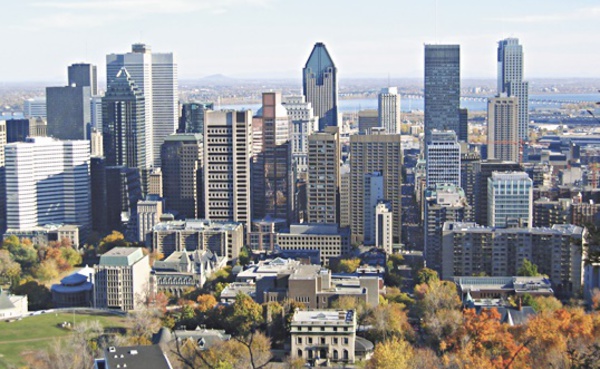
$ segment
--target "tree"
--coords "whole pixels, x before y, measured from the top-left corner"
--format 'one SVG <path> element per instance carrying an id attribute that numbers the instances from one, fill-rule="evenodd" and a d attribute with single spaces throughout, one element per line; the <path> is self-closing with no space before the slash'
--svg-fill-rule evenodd
<path id="1" fill-rule="evenodd" d="M 30 280 L 28 281 L 22 281 L 22 284 L 16 286 L 11 289 L 11 292 L 16 295 L 28 295 L 28 300 L 29 310 L 35 311 L 36 310 L 49 309 L 52 305 L 51 298 L 51 294 L 47 287 L 41 284 L 36 281 Z"/>
<path id="2" fill-rule="evenodd" d="M 428 284 L 430 281 L 435 280 L 439 280 L 439 277 L 436 271 L 433 270 L 428 268 L 421 268 L 417 273 L 416 278 L 415 280 L 416 284 Z"/>
<path id="3" fill-rule="evenodd" d="M 202 313 L 206 313 L 208 311 L 213 309 L 217 304 L 218 303 L 214 296 L 209 294 L 202 294 L 204 295 L 199 295 L 196 300 L 198 304 L 196 309 Z"/>
<path id="4" fill-rule="evenodd" d="M 239 257 L 239 264 L 243 266 L 245 266 L 249 264 L 251 260 L 250 253 L 250 252 L 246 246 L 245 246 L 240 250 Z"/>
<path id="5" fill-rule="evenodd" d="M 21 267 L 19 263 L 15 262 L 10 254 L 7 250 L 0 250 L 0 280 L 2 279 L 9 280 L 13 281 L 19 277 L 21 273 Z"/>
<path id="6" fill-rule="evenodd" d="M 232 306 L 232 314 L 227 319 L 230 326 L 238 335 L 247 335 L 255 330 L 264 322 L 263 315 L 263 310 L 261 305 L 253 301 L 251 297 L 242 293 L 238 293 Z"/>
<path id="7" fill-rule="evenodd" d="M 520 268 L 519 268 L 517 272 L 517 276 L 539 276 L 538 268 L 536 264 L 531 263 L 528 259 L 525 258 Z"/>
<path id="8" fill-rule="evenodd" d="M 34 276 L 38 279 L 42 281 L 49 281 L 54 279 L 58 277 L 58 272 L 59 272 L 57 264 L 54 259 L 47 259 L 42 262 L 34 271 Z"/>
<path id="9" fill-rule="evenodd" d="M 367 363 L 366 368 L 369 369 L 404 369 L 413 368 L 412 363 L 414 355 L 414 350 L 408 342 L 398 337 L 392 337 L 392 338 L 376 345 L 373 355 Z"/>
<path id="10" fill-rule="evenodd" d="M 80 265 L 82 261 L 82 257 L 80 253 L 75 250 L 71 247 L 62 247 L 61 250 L 61 255 L 62 257 L 71 268 L 77 265 Z"/>
<path id="11" fill-rule="evenodd" d="M 123 234 L 117 231 L 113 230 L 110 234 L 101 239 L 97 250 L 98 254 L 103 254 L 109 251 L 115 247 L 127 247 L 131 246 L 131 243 L 127 242 Z"/>
<path id="12" fill-rule="evenodd" d="M 145 306 L 135 310 L 133 313 L 128 314 L 127 318 L 130 328 L 130 344 L 141 345 L 146 345 L 151 344 L 151 336 L 160 329 L 162 313 L 157 309 L 150 308 Z"/>
<path id="13" fill-rule="evenodd" d="M 372 328 L 369 331 L 369 338 L 373 341 L 379 342 L 384 341 L 391 337 L 412 337 L 412 328 L 408 322 L 408 318 L 403 305 L 395 303 L 389 303 L 383 305 L 381 304 L 374 308 L 371 313 L 366 319 L 366 324 Z"/>
<path id="14" fill-rule="evenodd" d="M 361 260 L 357 258 L 353 258 L 351 259 L 344 259 L 339 261 L 338 268 L 339 272 L 344 273 L 354 273 L 358 268 L 360 266 Z"/>

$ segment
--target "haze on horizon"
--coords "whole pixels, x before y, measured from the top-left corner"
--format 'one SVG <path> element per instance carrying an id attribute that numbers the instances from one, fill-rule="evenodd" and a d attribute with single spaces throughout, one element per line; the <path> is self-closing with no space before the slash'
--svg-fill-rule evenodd
<path id="1" fill-rule="evenodd" d="M 99 80 L 105 80 L 105 54 L 127 52 L 135 41 L 150 44 L 154 52 L 174 52 L 178 65 L 180 79 L 194 79 L 217 74 L 241 78 L 300 78 L 301 70 L 315 42 L 324 41 L 338 69 L 340 78 L 423 78 L 423 43 L 461 44 L 461 77 L 491 79 L 496 77 L 496 49 L 498 40 L 508 37 L 519 37 L 525 53 L 525 79 L 542 78 L 599 78 L 600 51 L 591 41 L 600 30 L 600 4 L 595 0 L 566 1 L 509 0 L 497 2 L 437 0 L 424 1 L 388 0 L 369 2 L 354 0 L 306 1 L 263 0 L 22 0 L 3 5 L 4 54 L 0 76 L 1 82 L 66 81 L 67 66 L 75 62 L 89 62 L 98 65 Z"/>

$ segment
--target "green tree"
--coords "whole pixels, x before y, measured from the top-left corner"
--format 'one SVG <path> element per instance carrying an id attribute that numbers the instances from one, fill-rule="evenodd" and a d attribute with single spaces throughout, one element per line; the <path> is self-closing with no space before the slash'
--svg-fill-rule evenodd
<path id="1" fill-rule="evenodd" d="M 238 335 L 245 335 L 249 334 L 259 327 L 264 322 L 263 315 L 263 309 L 261 305 L 257 303 L 249 296 L 242 293 L 238 293 L 232 306 L 232 313 L 227 319 L 230 326 L 235 330 Z"/>
<path id="2" fill-rule="evenodd" d="M 82 260 L 82 257 L 80 253 L 75 250 L 71 247 L 63 247 L 60 249 L 62 257 L 71 267 L 81 264 Z"/>
<path id="3" fill-rule="evenodd" d="M 538 268 L 536 264 L 534 264 L 527 259 L 525 257 L 521 266 L 518 270 L 517 272 L 517 276 L 539 276 Z"/>
<path id="4" fill-rule="evenodd" d="M 353 259 L 346 259 L 340 260 L 338 267 L 339 272 L 344 273 L 353 273 L 357 270 L 361 263 L 360 259 L 356 258 L 351 258 Z"/>
<path id="5" fill-rule="evenodd" d="M 251 260 L 250 253 L 250 252 L 247 247 L 244 246 L 240 251 L 239 256 L 239 264 L 243 266 L 245 266 L 249 264 Z"/>
<path id="6" fill-rule="evenodd" d="M 439 277 L 436 271 L 433 270 L 428 268 L 421 268 L 417 273 L 415 282 L 417 283 L 415 284 L 428 284 L 432 281 L 435 280 L 439 280 Z"/>
<path id="7" fill-rule="evenodd" d="M 12 288 L 11 293 L 18 295 L 28 295 L 28 300 L 29 310 L 35 311 L 38 310 L 47 309 L 52 306 L 51 298 L 51 294 L 48 288 L 42 284 L 35 281 L 30 280 Z"/>

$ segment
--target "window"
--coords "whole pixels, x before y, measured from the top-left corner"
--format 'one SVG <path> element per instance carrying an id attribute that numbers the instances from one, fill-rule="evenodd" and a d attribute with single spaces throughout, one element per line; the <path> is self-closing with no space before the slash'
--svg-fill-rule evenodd
<path id="1" fill-rule="evenodd" d="M 346 336 L 343 340 L 344 345 L 347 345 L 349 342 L 349 340 Z"/>
<path id="2" fill-rule="evenodd" d="M 311 337 L 308 338 L 308 343 L 311 344 L 313 343 L 313 338 Z"/>
<path id="3" fill-rule="evenodd" d="M 300 344 L 302 344 L 302 337 L 298 337 L 297 339 L 297 343 Z"/>

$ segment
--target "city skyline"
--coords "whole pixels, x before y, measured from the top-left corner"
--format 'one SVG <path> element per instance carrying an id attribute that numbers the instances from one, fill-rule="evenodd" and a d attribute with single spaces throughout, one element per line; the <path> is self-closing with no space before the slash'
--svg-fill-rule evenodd
<path id="1" fill-rule="evenodd" d="M 115 1 L 74 1 L 64 0 L 44 2 L 34 0 L 8 4 L 4 8 L 4 28 L 13 35 L 3 45 L 14 57 L 4 59 L 0 81 L 53 81 L 64 80 L 66 73 L 64 66 L 79 62 L 88 62 L 98 66 L 98 78 L 103 81 L 106 71 L 102 62 L 106 54 L 126 48 L 134 42 L 146 42 L 159 52 L 172 52 L 177 56 L 181 79 L 192 79 L 217 74 L 240 78 L 302 78 L 299 72 L 314 42 L 324 42 L 328 47 L 343 79 L 360 77 L 383 78 L 389 74 L 392 78 L 422 77 L 423 43 L 461 44 L 461 77 L 466 78 L 495 78 L 495 51 L 498 40 L 516 36 L 526 49 L 525 74 L 527 78 L 598 77 L 595 67 L 599 57 L 589 46 L 588 41 L 600 19 L 600 6 L 589 0 L 573 3 L 551 1 L 542 3 L 509 1 L 496 4 L 467 1 L 460 2 L 438 1 L 432 1 L 417 3 L 384 1 L 376 6 L 359 3 L 349 6 L 336 0 L 320 5 L 320 12 L 311 12 L 313 1 L 299 3 L 276 0 L 233 0 L 218 2 L 181 0 L 167 2 L 131 0 L 119 1 L 117 13 Z M 30 49 L 44 56 L 43 61 L 32 56 Z M 270 42 L 259 42 L 264 36 Z"/>

